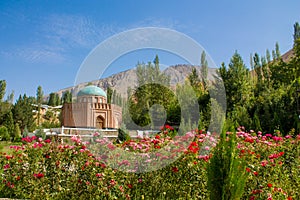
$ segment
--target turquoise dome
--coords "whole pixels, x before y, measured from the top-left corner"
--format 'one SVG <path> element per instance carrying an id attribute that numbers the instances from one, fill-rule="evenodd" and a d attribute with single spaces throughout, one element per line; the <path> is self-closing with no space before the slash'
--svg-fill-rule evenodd
<path id="1" fill-rule="evenodd" d="M 107 97 L 107 96 L 103 89 L 100 88 L 96 86 L 92 85 L 88 86 L 87 86 L 78 92 L 77 96 L 100 96 Z"/>

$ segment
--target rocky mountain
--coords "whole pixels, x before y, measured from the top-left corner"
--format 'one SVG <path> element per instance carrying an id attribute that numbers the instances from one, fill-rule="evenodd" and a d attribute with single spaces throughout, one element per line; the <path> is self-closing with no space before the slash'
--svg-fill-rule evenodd
<path id="1" fill-rule="evenodd" d="M 129 87 L 134 88 L 137 84 L 137 80 L 136 69 L 135 68 L 115 74 L 108 77 L 97 80 L 90 81 L 92 84 L 102 88 L 106 91 L 108 87 L 110 87 L 115 90 L 124 97 L 128 96 L 127 95 L 127 90 Z M 200 70 L 200 66 L 184 65 L 176 65 L 174 66 L 169 66 L 162 72 L 170 77 L 170 82 L 171 88 L 175 88 L 178 83 L 180 84 L 184 83 L 184 82 L 192 71 L 192 68 L 195 67 Z M 68 90 L 72 92 L 75 97 L 79 91 L 89 83 L 82 83 L 76 86 L 63 89 L 56 92 L 61 96 Z M 208 73 L 208 79 L 211 80 L 216 73 L 216 69 L 212 68 L 209 68 Z M 197 72 L 200 74 L 200 71 Z"/>

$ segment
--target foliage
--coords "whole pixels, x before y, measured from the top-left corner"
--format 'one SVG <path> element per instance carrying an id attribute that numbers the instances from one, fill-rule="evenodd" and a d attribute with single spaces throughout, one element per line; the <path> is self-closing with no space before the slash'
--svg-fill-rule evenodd
<path id="1" fill-rule="evenodd" d="M 56 93 L 50 93 L 48 103 L 48 105 L 53 106 L 57 106 L 61 104 L 61 101 L 58 94 Z"/>
<path id="2" fill-rule="evenodd" d="M 26 125 L 22 133 L 22 138 L 24 138 L 28 136 L 29 134 L 29 132 Z"/>
<path id="3" fill-rule="evenodd" d="M 6 81 L 4 80 L 0 80 L 0 102 L 2 102 L 5 94 L 6 86 Z"/>
<path id="4" fill-rule="evenodd" d="M 159 66 L 159 61 L 157 56 L 154 62 L 154 66 L 150 61 L 147 65 L 138 63 L 137 70 L 138 85 L 129 97 L 127 105 L 129 109 L 129 113 L 133 121 L 139 126 L 143 129 L 147 129 L 151 128 L 151 124 L 153 127 L 153 120 L 164 121 L 163 118 L 151 119 L 150 112 L 152 106 L 159 105 L 163 107 L 167 114 L 167 117 L 171 115 L 170 111 L 177 107 L 173 107 L 174 103 L 169 102 L 177 102 L 174 93 L 168 88 L 170 80 L 170 78 L 165 75 L 160 71 Z M 175 119 L 173 118 L 167 118 L 167 122 Z M 164 116 L 162 115 L 156 115 L 159 116 Z M 154 111 L 159 111 L 158 109 Z"/>
<path id="5" fill-rule="evenodd" d="M 212 194 L 207 188 L 213 182 L 211 177 L 221 179 L 219 189 L 222 193 L 217 199 L 233 199 L 300 199 L 300 181 L 299 176 L 300 134 L 294 138 L 289 136 L 283 137 L 269 134 L 264 136 L 259 132 L 245 132 L 241 126 L 236 134 L 223 135 L 215 148 L 218 139 L 216 135 L 197 130 L 193 132 L 194 139 L 185 148 L 179 147 L 180 155 L 175 161 L 160 169 L 151 172 L 137 173 L 127 172 L 126 167 L 130 168 L 131 161 L 122 156 L 123 152 L 135 152 L 137 157 L 141 151 L 144 156 L 160 147 L 163 147 L 172 141 L 168 136 L 172 127 L 163 127 L 163 131 L 152 138 L 142 138 L 135 140 L 128 140 L 121 144 L 116 144 L 98 136 L 96 144 L 90 144 L 77 137 L 72 138 L 73 143 L 65 144 L 60 144 L 53 141 L 27 137 L 23 138 L 24 146 L 13 145 L 11 154 L 0 154 L 1 171 L 0 184 L 0 197 L 6 197 L 24 199 L 138 199 L 208 199 Z M 97 145 L 97 150 L 101 148 L 106 149 L 101 155 L 94 154 L 93 145 Z M 156 154 L 160 159 L 168 159 L 171 154 L 167 156 Z M 148 165 L 155 165 L 157 160 L 150 161 Z M 212 155 L 204 149 L 212 148 Z M 227 123 L 226 128 L 231 127 L 231 123 Z M 106 155 L 117 155 L 120 151 L 119 157 Z M 213 142 L 209 146 L 207 141 Z M 218 190 L 215 186 L 213 192 Z M 136 156 L 132 162 L 136 162 Z M 213 165 L 214 170 L 210 170 Z"/>
<path id="6" fill-rule="evenodd" d="M 21 140 L 22 137 L 20 128 L 18 123 L 16 123 L 14 127 L 15 128 L 14 133 L 14 141 L 19 142 L 17 141 Z"/>
<path id="7" fill-rule="evenodd" d="M 294 43 L 299 37 L 300 39 L 300 26 L 298 22 L 297 21 L 294 25 L 294 35 L 293 33 Z"/>
<path id="8" fill-rule="evenodd" d="M 279 129 L 283 134 L 287 134 L 292 128 L 296 129 L 297 124 L 295 116 L 297 111 L 296 106 L 297 98 L 295 97 L 296 91 L 295 83 L 300 75 L 300 50 L 300 41 L 296 40 L 294 46 L 294 55 L 288 62 L 284 62 L 281 57 L 278 44 L 276 42 L 273 61 L 271 61 L 269 51 L 267 50 L 267 55 L 260 57 L 256 52 L 251 60 L 254 71 L 250 73 L 243 63 L 242 59 L 236 52 L 233 56 L 227 68 L 224 62 L 218 71 L 223 80 L 226 91 L 227 109 L 227 117 L 234 121 L 239 125 L 245 126 L 247 129 L 264 130 L 266 133 L 273 132 L 274 128 Z"/>
<path id="9" fill-rule="evenodd" d="M 72 93 L 68 90 L 65 92 L 64 93 L 62 98 L 62 102 L 65 103 L 72 103 Z"/>
<path id="10" fill-rule="evenodd" d="M 206 59 L 206 55 L 205 51 L 202 51 L 201 58 L 201 77 L 204 88 L 206 89 L 208 84 L 208 63 Z"/>
<path id="11" fill-rule="evenodd" d="M 35 134 L 36 137 L 39 138 L 46 139 L 46 133 L 42 130 L 44 129 L 39 128 L 39 130 L 38 128 Z"/>
<path id="12" fill-rule="evenodd" d="M 119 128 L 118 131 L 118 140 L 122 142 L 125 141 L 130 140 L 130 136 L 129 135 L 127 131 L 126 133 L 126 130 Z"/>
<path id="13" fill-rule="evenodd" d="M 219 142 L 213 152 L 213 155 L 208 165 L 208 172 L 207 170 L 208 178 L 208 188 L 210 192 L 210 199 L 215 200 L 213 199 L 232 200 L 236 200 L 241 198 L 244 192 L 244 188 L 247 180 L 246 168 L 246 164 L 244 160 L 240 158 L 237 152 L 237 148 L 236 133 L 227 132 L 223 131 Z"/>
<path id="14" fill-rule="evenodd" d="M 23 132 L 26 126 L 30 131 L 33 131 L 35 128 L 35 120 L 33 116 L 33 108 L 32 103 L 33 105 L 33 99 L 28 97 L 24 94 L 22 97 L 20 94 L 19 98 L 16 102 L 12 110 L 14 118 L 14 122 L 19 124 L 19 126 L 21 130 L 21 132 Z"/>
<path id="15" fill-rule="evenodd" d="M 4 115 L 4 120 L 3 125 L 7 128 L 9 136 L 13 139 L 15 138 L 15 131 L 14 124 L 13 115 L 11 111 L 10 111 Z"/>
<path id="16" fill-rule="evenodd" d="M 41 116 L 40 112 L 41 110 L 41 106 L 43 102 L 42 103 L 43 99 L 43 91 L 41 86 L 38 86 L 36 95 L 37 111 L 37 125 L 40 126 Z"/>
<path id="17" fill-rule="evenodd" d="M 3 141 L 9 141 L 10 139 L 10 137 L 7 127 L 4 126 L 0 126 L 0 139 Z"/>

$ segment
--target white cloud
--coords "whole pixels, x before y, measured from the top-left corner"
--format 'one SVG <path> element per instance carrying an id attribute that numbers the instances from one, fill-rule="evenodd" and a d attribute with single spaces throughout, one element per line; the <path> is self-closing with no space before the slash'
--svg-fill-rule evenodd
<path id="1" fill-rule="evenodd" d="M 146 27 L 161 27 L 173 29 L 184 29 L 184 26 L 181 25 L 176 21 L 169 19 L 148 18 L 125 26 L 120 26 L 116 24 L 101 24 L 88 17 L 80 15 L 74 15 L 62 14 L 64 15 L 53 14 L 34 22 L 37 30 L 33 36 L 26 44 L 10 48 L 8 51 L 4 52 L 2 50 L 1 54 L 7 57 L 23 59 L 28 62 L 42 62 L 59 63 L 65 61 L 74 50 L 91 50 L 104 40 L 113 35 L 133 28 Z"/>
<path id="2" fill-rule="evenodd" d="M 41 33 L 46 40 L 54 45 L 63 47 L 64 49 L 73 48 L 92 48 L 96 45 L 102 40 L 116 32 L 113 25 L 107 25 L 103 24 L 98 26 L 94 21 L 87 17 L 78 15 L 53 15 L 44 20 L 47 22 L 42 26 Z"/>
<path id="3" fill-rule="evenodd" d="M 15 59 L 17 58 L 25 60 L 26 62 L 33 63 L 50 63 L 48 62 L 55 63 L 60 63 L 65 60 L 64 56 L 58 51 L 56 51 L 52 49 L 48 49 L 44 47 L 39 47 L 34 46 L 30 47 L 24 47 L 16 48 L 10 51 L 5 51 L 7 52 L 2 51 L 1 54 L 11 59 Z"/>

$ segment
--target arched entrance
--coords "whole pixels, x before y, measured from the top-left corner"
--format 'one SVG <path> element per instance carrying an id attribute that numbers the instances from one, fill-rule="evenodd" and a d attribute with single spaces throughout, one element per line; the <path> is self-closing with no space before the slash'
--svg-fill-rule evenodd
<path id="1" fill-rule="evenodd" d="M 96 120 L 96 127 L 97 129 L 101 129 L 105 128 L 105 120 L 102 116 L 98 116 Z"/>

